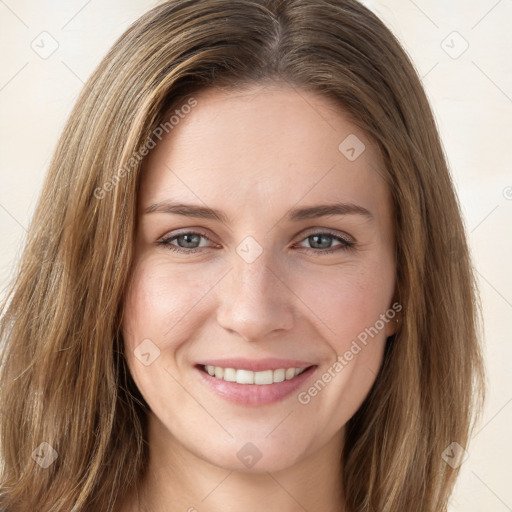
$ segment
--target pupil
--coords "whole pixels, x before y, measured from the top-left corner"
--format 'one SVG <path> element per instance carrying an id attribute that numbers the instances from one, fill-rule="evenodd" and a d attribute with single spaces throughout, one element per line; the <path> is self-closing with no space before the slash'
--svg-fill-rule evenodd
<path id="1" fill-rule="evenodd" d="M 197 235 L 190 234 L 186 234 L 181 236 L 182 239 L 185 239 L 185 244 L 192 244 L 197 243 Z M 192 239 L 196 238 L 196 240 L 194 240 Z M 185 246 L 188 248 L 188 245 Z M 190 240 L 191 239 L 193 240 Z"/>
<path id="2" fill-rule="evenodd" d="M 321 245 L 322 242 L 321 241 L 322 239 L 327 242 L 327 247 L 329 247 L 329 238 L 328 236 L 320 235 L 314 235 L 310 238 L 313 238 L 314 241 L 312 245 L 314 246 L 317 245 Z"/>

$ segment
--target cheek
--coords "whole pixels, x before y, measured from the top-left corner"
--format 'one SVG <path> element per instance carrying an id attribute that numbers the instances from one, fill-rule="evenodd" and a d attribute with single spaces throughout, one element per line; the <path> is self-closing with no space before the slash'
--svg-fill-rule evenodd
<path id="1" fill-rule="evenodd" d="M 196 272 L 192 275 L 169 268 L 169 265 L 154 258 L 140 260 L 133 272 L 130 286 L 126 296 L 122 329 L 127 363 L 135 382 L 149 403 L 159 394 L 161 389 L 168 388 L 169 376 L 156 370 L 172 366 L 172 359 L 182 340 L 188 339 L 193 333 L 192 325 L 198 325 L 194 320 L 201 310 L 200 301 L 212 286 L 211 277 L 203 279 Z M 152 396 L 146 396 L 145 390 L 150 390 Z"/>
<path id="2" fill-rule="evenodd" d="M 332 359 L 320 373 L 312 387 L 306 390 L 298 402 L 314 407 L 316 411 L 336 411 L 336 425 L 343 425 L 357 410 L 368 393 L 379 371 L 387 338 L 386 327 L 393 322 L 394 312 L 390 309 L 394 290 L 395 279 L 394 262 L 390 253 L 380 252 L 380 257 L 362 264 L 346 266 L 338 271 L 320 274 L 316 273 L 313 279 L 302 280 L 297 293 L 304 297 L 304 301 L 320 320 L 325 340 L 332 350 Z M 321 395 L 321 399 L 317 400 L 317 395 Z"/>
<path id="3" fill-rule="evenodd" d="M 342 279 L 317 283 L 325 285 L 323 296 L 318 289 L 309 296 L 312 304 L 311 309 L 317 311 L 326 327 L 324 338 L 332 350 L 332 359 L 324 365 L 314 381 L 298 395 L 298 401 L 314 416 L 319 419 L 323 429 L 327 427 L 332 434 L 349 420 L 359 408 L 368 394 L 375 380 L 381 366 L 386 341 L 385 322 L 380 318 L 388 310 L 393 288 L 385 283 L 378 284 L 368 275 L 363 275 L 356 279 Z"/>
<path id="4" fill-rule="evenodd" d="M 294 290 L 308 307 L 317 320 L 326 339 L 337 354 L 342 354 L 350 348 L 352 341 L 358 339 L 364 343 L 364 337 L 381 339 L 386 337 L 385 328 L 388 322 L 382 322 L 381 317 L 390 308 L 394 290 L 395 279 L 394 264 L 391 258 L 384 256 L 378 260 L 341 267 L 335 271 L 331 269 L 309 275 L 305 271 L 295 284 Z M 375 334 L 375 326 L 379 334 Z"/>
<path id="5" fill-rule="evenodd" d="M 190 318 L 198 314 L 201 309 L 200 299 L 214 286 L 215 281 L 212 275 L 184 271 L 156 258 L 148 259 L 140 261 L 132 275 L 132 284 L 126 298 L 125 319 L 123 327 L 133 342 L 146 338 L 150 338 L 160 347 L 163 353 L 168 346 L 170 339 L 181 339 L 190 323 Z"/>

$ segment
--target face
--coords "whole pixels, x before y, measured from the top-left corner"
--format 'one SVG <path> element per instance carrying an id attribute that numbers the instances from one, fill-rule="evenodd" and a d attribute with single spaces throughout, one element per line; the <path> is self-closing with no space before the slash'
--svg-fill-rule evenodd
<path id="1" fill-rule="evenodd" d="M 338 106 L 323 96 L 275 85 L 228 93 L 210 89 L 195 96 L 196 102 L 151 151 L 146 161 L 141 183 L 134 268 L 125 301 L 123 332 L 127 362 L 133 379 L 150 407 L 149 423 L 171 444 L 217 466 L 242 471 L 273 471 L 284 469 L 318 451 L 340 433 L 368 394 L 381 364 L 386 338 L 395 332 L 393 300 L 395 281 L 394 240 L 391 199 L 377 148 Z M 259 459 L 253 466 L 247 456 Z"/>

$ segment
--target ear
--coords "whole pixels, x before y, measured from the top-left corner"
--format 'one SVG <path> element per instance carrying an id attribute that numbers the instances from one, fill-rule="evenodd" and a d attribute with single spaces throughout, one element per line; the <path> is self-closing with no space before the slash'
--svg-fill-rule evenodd
<path id="1" fill-rule="evenodd" d="M 399 324 L 399 314 L 397 313 L 395 317 L 387 322 L 385 328 L 386 337 L 392 336 L 393 335 L 397 332 Z"/>
<path id="2" fill-rule="evenodd" d="M 393 318 L 389 317 L 389 321 L 386 323 L 385 330 L 386 337 L 392 336 L 397 332 L 400 325 L 401 319 L 401 309 L 402 311 L 401 303 L 399 297 L 397 286 L 395 286 L 395 289 L 391 303 L 388 310 L 394 312 L 395 314 Z M 396 304 L 400 304 L 400 308 L 396 307 L 392 307 L 398 305 Z"/>

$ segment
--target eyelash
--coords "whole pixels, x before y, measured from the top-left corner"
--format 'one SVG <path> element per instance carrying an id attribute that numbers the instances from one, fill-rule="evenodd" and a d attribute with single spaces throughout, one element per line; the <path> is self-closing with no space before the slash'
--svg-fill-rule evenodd
<path id="1" fill-rule="evenodd" d="M 319 235 L 324 236 L 326 235 L 342 243 L 342 245 L 332 249 L 319 249 L 303 247 L 301 248 L 303 249 L 324 255 L 327 254 L 331 254 L 338 251 L 346 251 L 353 250 L 356 246 L 355 242 L 350 241 L 344 238 L 327 231 L 322 231 L 318 232 L 313 232 L 307 235 L 301 242 L 312 236 Z M 205 248 L 204 247 L 200 247 L 189 249 L 181 248 L 171 244 L 171 242 L 181 236 L 188 235 L 199 235 L 205 238 L 211 242 L 208 236 L 203 233 L 195 231 L 188 231 L 166 237 L 156 242 L 158 243 L 156 244 L 164 246 L 169 250 L 173 252 L 184 253 L 188 254 L 195 253 Z"/>

